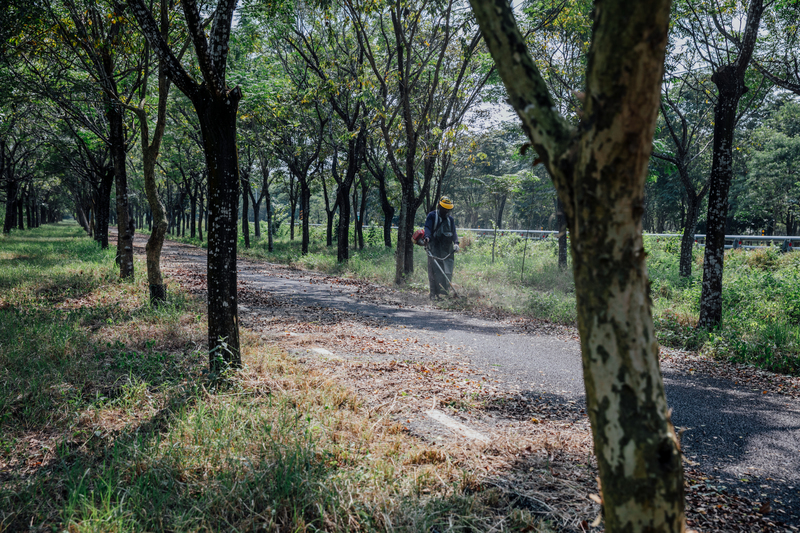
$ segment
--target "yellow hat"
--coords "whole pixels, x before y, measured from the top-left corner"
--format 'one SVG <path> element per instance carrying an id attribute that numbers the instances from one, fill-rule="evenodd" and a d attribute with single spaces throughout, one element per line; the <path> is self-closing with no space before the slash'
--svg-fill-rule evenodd
<path id="1" fill-rule="evenodd" d="M 442 196 L 439 202 L 439 206 L 443 207 L 442 208 L 450 210 L 454 208 L 454 205 L 451 199 L 447 196 Z"/>

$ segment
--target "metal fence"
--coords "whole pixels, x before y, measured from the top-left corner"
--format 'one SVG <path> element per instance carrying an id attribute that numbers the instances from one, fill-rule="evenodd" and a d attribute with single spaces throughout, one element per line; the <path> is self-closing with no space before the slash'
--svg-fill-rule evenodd
<path id="1" fill-rule="evenodd" d="M 800 250 L 800 236 L 730 235 L 725 235 L 725 249 L 740 248 L 744 249 L 767 248 L 774 246 L 778 247 L 785 251 Z M 502 229 L 481 228 L 457 228 L 460 233 L 471 232 L 480 236 L 493 236 L 496 232 L 497 236 L 514 235 L 541 240 L 554 238 L 558 235 L 558 231 L 537 230 Z M 645 236 L 660 238 L 681 238 L 683 234 L 644 233 Z M 702 247 L 705 243 L 706 234 L 695 234 L 695 244 Z M 363 226 L 365 230 L 376 228 L 382 230 L 384 226 Z M 321 224 L 309 224 L 313 226 L 324 226 Z M 392 226 L 392 230 L 396 230 L 397 226 Z"/>
<path id="2" fill-rule="evenodd" d="M 745 249 L 766 248 L 774 246 L 779 247 L 785 251 L 800 250 L 800 236 L 730 235 L 725 235 L 725 248 L 741 248 Z M 473 232 L 480 236 L 492 236 L 496 233 L 501 236 L 506 235 L 517 235 L 534 239 L 545 239 L 557 235 L 558 231 L 532 230 L 500 229 L 467 228 L 458 230 Z M 644 233 L 645 236 L 660 238 L 682 238 L 682 234 L 658 234 Z M 695 234 L 695 244 L 699 246 L 705 246 L 706 234 Z"/>

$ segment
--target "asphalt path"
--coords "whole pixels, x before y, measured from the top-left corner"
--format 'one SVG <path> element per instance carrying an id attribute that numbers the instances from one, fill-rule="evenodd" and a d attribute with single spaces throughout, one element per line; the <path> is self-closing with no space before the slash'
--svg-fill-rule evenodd
<path id="1" fill-rule="evenodd" d="M 435 308 L 421 298 L 411 299 L 404 293 L 390 293 L 377 299 L 358 296 L 352 287 L 333 282 L 330 278 L 286 269 L 278 276 L 275 269 L 266 269 L 263 263 L 239 260 L 239 279 L 253 289 L 268 292 L 270 296 L 304 306 L 332 309 L 383 320 L 397 331 L 412 329 L 420 341 L 447 349 L 458 347 L 458 357 L 465 359 L 476 368 L 499 379 L 505 386 L 522 394 L 551 396 L 580 405 L 584 402 L 584 389 L 578 340 L 569 336 L 526 333 L 507 321 L 488 320 Z M 790 525 L 800 525 L 800 402 L 781 395 L 763 393 L 725 378 L 679 372 L 666 367 L 662 369 L 669 404 L 673 410 L 673 422 L 681 434 L 682 451 L 698 469 L 715 477 L 717 485 L 757 501 L 770 501 L 776 519 Z M 205 263 L 205 250 L 167 242 L 163 252 L 166 260 L 198 266 Z M 245 306 L 239 311 L 245 316 L 250 310 Z"/>

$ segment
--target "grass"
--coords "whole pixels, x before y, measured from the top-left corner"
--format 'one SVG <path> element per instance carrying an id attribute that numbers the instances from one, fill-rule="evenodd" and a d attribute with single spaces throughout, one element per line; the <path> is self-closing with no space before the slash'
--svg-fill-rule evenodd
<path id="1" fill-rule="evenodd" d="M 702 286 L 702 248 L 694 251 L 693 277 L 681 278 L 677 275 L 679 247 L 677 239 L 650 239 L 646 242 L 651 279 L 656 323 L 659 340 L 666 345 L 696 350 L 772 371 L 794 375 L 800 374 L 800 253 L 782 253 L 775 247 L 751 250 L 726 250 L 723 284 L 723 316 L 722 327 L 709 331 L 695 329 L 699 311 L 699 303 Z"/>
<path id="2" fill-rule="evenodd" d="M 680 239 L 645 237 L 657 336 L 663 345 L 697 351 L 777 372 L 800 375 L 800 253 L 781 254 L 777 248 L 727 250 L 723 285 L 723 326 L 713 331 L 696 330 L 702 278 L 702 248 L 694 251 L 693 277 L 681 278 L 678 273 Z M 494 309 L 564 324 L 573 324 L 576 319 L 573 281 L 570 269 L 562 272 L 557 265 L 557 245 L 555 240 L 532 240 L 527 243 L 516 235 L 499 235 L 495 244 L 491 238 L 477 238 L 468 234 L 461 236 L 463 252 L 456 257 L 455 284 L 463 298 L 442 303 L 443 307 L 469 309 Z M 336 262 L 336 250 L 325 246 L 324 228 L 311 228 L 310 254 L 300 255 L 299 228 L 295 240 L 290 242 L 285 224 L 275 236 L 274 252 L 267 252 L 266 239 L 254 240 L 248 251 L 240 241 L 240 252 L 245 255 L 342 276 L 356 277 L 387 285 L 394 284 L 394 252 L 382 246 L 382 233 L 376 228 L 365 233 L 366 247 L 362 250 L 351 249 L 351 260 L 342 266 Z M 422 248 L 415 248 L 415 268 L 405 284 L 408 290 L 427 292 L 426 259 Z"/>
<path id="3" fill-rule="evenodd" d="M 76 225 L 59 224 L 0 237 L 0 531 L 43 530 L 78 532 L 167 531 L 542 531 L 548 529 L 526 511 L 514 508 L 504 494 L 479 486 L 475 472 L 442 448 L 431 448 L 407 435 L 399 424 L 363 408 L 355 394 L 320 375 L 311 374 L 291 357 L 243 330 L 244 368 L 217 381 L 208 378 L 205 316 L 199 301 L 170 285 L 170 303 L 157 309 L 148 306 L 144 265 L 139 261 L 134 282 L 118 281 L 111 250 L 100 250 Z"/>

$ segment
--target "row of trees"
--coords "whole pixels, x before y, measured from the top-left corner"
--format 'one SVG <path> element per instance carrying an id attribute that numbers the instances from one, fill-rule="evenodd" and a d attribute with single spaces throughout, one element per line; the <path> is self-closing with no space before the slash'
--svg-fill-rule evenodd
<path id="1" fill-rule="evenodd" d="M 159 257 L 167 230 L 181 224 L 208 236 L 208 299 L 210 367 L 215 371 L 239 364 L 236 258 L 239 220 L 248 246 L 250 211 L 258 221 L 263 204 L 270 239 L 278 185 L 291 220 L 301 210 L 302 252 L 308 252 L 311 202 L 325 209 L 329 245 L 335 238 L 339 262 L 350 258 L 349 225 L 358 237 L 369 197 L 382 209 L 385 245 L 392 246 L 391 221 L 397 220 L 395 280 L 401 284 L 414 265 L 410 237 L 419 218 L 444 191 L 462 198 L 464 221 L 473 226 L 489 205 L 494 223 L 501 227 L 509 199 L 515 199 L 511 216 L 532 226 L 557 213 L 556 225 L 570 229 L 588 404 L 603 485 L 608 530 L 680 530 L 682 519 L 680 456 L 662 392 L 640 232 L 647 205 L 649 220 L 666 220 L 665 212 L 680 206 L 683 237 L 681 274 L 691 274 L 691 243 L 704 201 L 708 208 L 700 326 L 713 328 L 720 323 L 724 240 L 734 176 L 739 175 L 740 197 L 785 193 L 768 220 L 782 220 L 787 231 L 796 227 L 796 134 L 787 121 L 797 106 L 776 104 L 776 86 L 795 95 L 800 91 L 795 65 L 798 6 L 793 2 L 640 2 L 567 0 L 527 2 L 517 18 L 508 4 L 472 0 L 472 9 L 451 0 L 377 3 L 361 0 L 304 4 L 221 0 L 214 6 L 185 1 L 56 0 L 44 3 L 4 0 L 9 23 L 2 28 L 0 166 L 8 232 L 27 212 L 28 227 L 51 219 L 67 205 L 101 246 L 108 246 L 111 216 L 117 224 L 117 259 L 122 279 L 133 276 L 133 220 L 148 221 L 147 267 L 151 298 L 156 304 L 166 297 Z M 518 155 L 519 131 L 509 128 L 476 134 L 507 97 L 529 139 Z M 743 200 L 741 213 L 754 215 L 759 201 Z"/>

